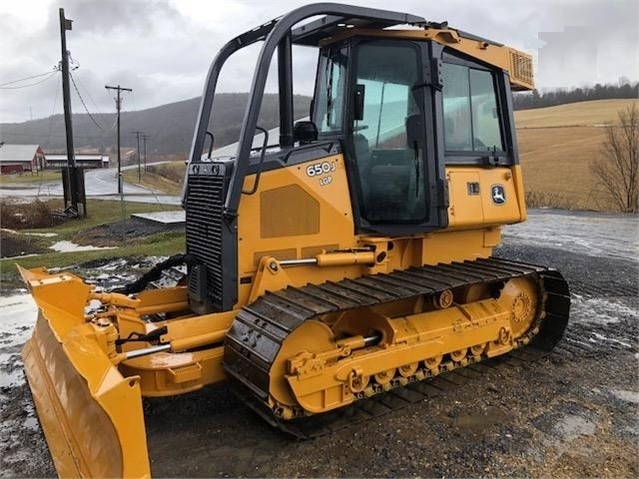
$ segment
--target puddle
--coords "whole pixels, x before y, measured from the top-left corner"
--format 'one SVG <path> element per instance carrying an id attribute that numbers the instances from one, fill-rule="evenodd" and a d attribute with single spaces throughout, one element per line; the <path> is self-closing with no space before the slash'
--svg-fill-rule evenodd
<path id="1" fill-rule="evenodd" d="M 581 436 L 590 436 L 595 434 L 597 430 L 597 424 L 600 418 L 598 414 L 580 405 L 573 403 L 565 403 L 561 402 L 551 410 L 539 416 L 532 421 L 533 425 L 538 429 L 558 439 L 565 441 L 571 441 Z"/>
<path id="2" fill-rule="evenodd" d="M 506 418 L 505 414 L 500 409 L 495 407 L 492 407 L 481 413 L 461 415 L 453 419 L 453 425 L 460 428 L 475 430 L 484 430 L 485 428 L 505 422 Z"/>
<path id="3" fill-rule="evenodd" d="M 4 352 L 0 353 L 0 388 L 20 386 L 25 382 L 23 371 L 23 367 L 20 355 L 19 350 L 14 352 Z M 9 348 L 2 348 L 1 350 L 5 350 Z"/>
<path id="4" fill-rule="evenodd" d="M 572 440 L 580 436 L 586 435 L 588 436 L 593 435 L 596 431 L 596 424 L 590 420 L 578 415 L 564 415 L 554 426 L 555 435 L 565 440 Z"/>

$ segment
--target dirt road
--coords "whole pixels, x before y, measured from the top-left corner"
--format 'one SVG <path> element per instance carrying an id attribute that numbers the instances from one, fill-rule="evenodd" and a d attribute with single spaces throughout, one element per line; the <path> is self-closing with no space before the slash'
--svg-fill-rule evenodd
<path id="1" fill-rule="evenodd" d="M 529 223 L 508 228 L 498 256 L 554 266 L 569 280 L 572 293 L 571 321 L 564 340 L 553 353 L 531 364 L 514 359 L 492 363 L 475 377 L 443 385 L 436 396 L 384 415 L 309 441 L 297 441 L 269 427 L 223 388 L 168 400 L 145 401 L 148 440 L 153 475 L 165 477 L 288 477 L 315 476 L 385 477 L 516 476 L 577 477 L 638 477 L 639 387 L 637 368 L 639 363 L 637 219 L 632 217 L 532 211 Z M 29 391 L 20 374 L 19 346 L 29 334 L 30 325 L 23 320 L 11 322 L 2 317 L 0 333 L 0 465 L 0 476 L 50 476 L 54 474 L 33 410 Z M 12 299 L 20 317 L 28 315 L 23 299 Z"/>

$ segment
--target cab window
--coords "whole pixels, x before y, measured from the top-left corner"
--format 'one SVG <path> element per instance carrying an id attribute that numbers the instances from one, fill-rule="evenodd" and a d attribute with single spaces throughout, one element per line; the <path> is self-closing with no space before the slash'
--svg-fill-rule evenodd
<path id="1" fill-rule="evenodd" d="M 346 80 L 347 52 L 345 47 L 341 48 L 330 49 L 320 57 L 316 108 L 314 115 L 314 120 L 320 134 L 323 133 L 327 134 L 340 132 L 342 128 L 342 123 L 344 107 L 344 89 Z"/>
<path id="2" fill-rule="evenodd" d="M 443 101 L 445 146 L 447 151 L 476 152 L 495 151 L 504 151 L 504 146 L 499 119 L 499 112 L 494 78 L 492 72 L 451 63 L 445 63 L 443 67 Z"/>
<path id="3" fill-rule="evenodd" d="M 420 81 L 420 50 L 413 45 L 399 42 L 379 41 L 367 41 L 359 44 L 356 51 L 354 80 L 357 88 L 363 95 L 363 109 L 351 124 L 352 137 L 359 181 L 360 215 L 371 224 L 404 224 L 425 222 L 427 211 L 424 147 L 426 135 L 422 108 Z"/>

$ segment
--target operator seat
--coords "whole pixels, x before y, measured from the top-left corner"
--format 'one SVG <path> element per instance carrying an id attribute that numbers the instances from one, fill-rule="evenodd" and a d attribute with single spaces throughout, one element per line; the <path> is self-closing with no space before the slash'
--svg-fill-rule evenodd
<path id="1" fill-rule="evenodd" d="M 401 150 L 387 151 L 381 150 L 374 152 L 376 157 L 372 167 L 369 182 L 370 193 L 368 199 L 368 218 L 375 221 L 394 220 L 405 218 L 412 218 L 416 201 L 416 190 L 417 186 L 415 164 L 415 154 L 419 155 L 418 161 L 421 161 L 421 134 L 422 122 L 419 115 L 411 115 L 406 118 L 405 123 L 407 148 Z M 386 153 L 387 160 L 383 159 Z"/>

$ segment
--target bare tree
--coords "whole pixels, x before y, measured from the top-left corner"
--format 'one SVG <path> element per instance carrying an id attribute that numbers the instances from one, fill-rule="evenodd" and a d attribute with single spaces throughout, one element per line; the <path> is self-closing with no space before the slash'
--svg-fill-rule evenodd
<path id="1" fill-rule="evenodd" d="M 599 182 L 609 200 L 621 212 L 635 213 L 639 212 L 639 111 L 636 104 L 618 112 L 618 124 L 606 126 L 606 133 L 602 148 L 602 156 L 599 160 L 590 162 L 590 169 Z"/>

